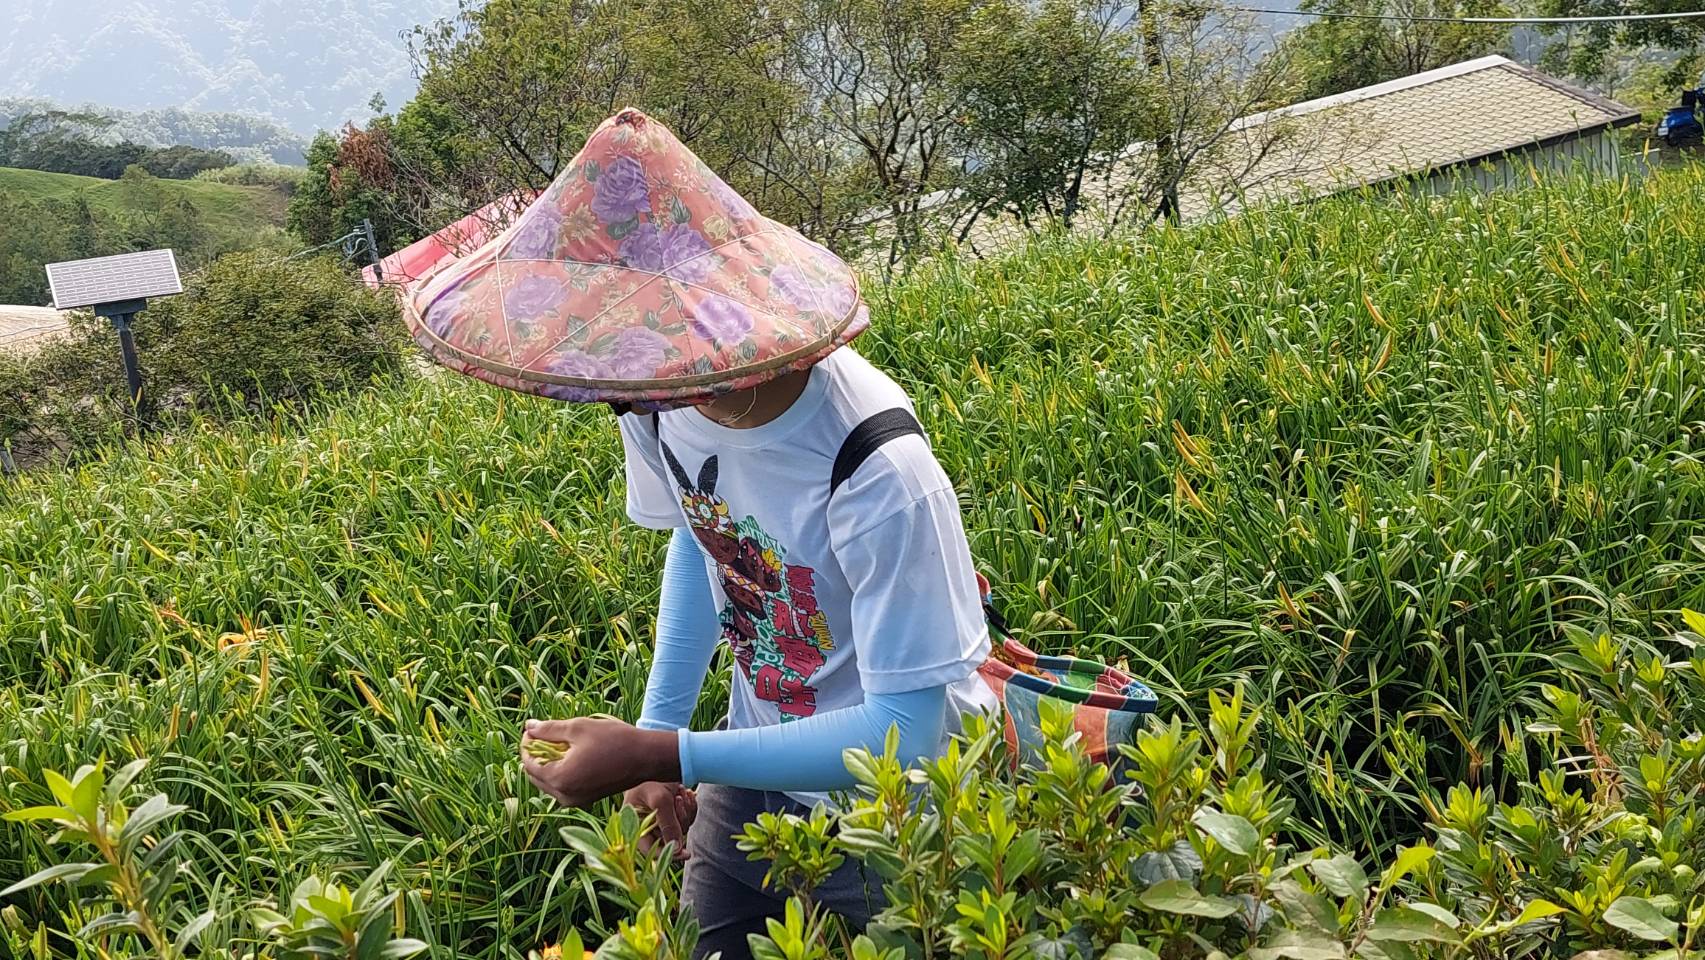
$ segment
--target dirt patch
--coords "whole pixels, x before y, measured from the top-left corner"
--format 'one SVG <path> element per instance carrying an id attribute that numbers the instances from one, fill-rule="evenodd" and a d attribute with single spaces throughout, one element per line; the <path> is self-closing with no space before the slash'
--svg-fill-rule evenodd
<path id="1" fill-rule="evenodd" d="M 68 329 L 64 313 L 49 307 L 0 305 L 0 350 L 21 352 L 34 350 L 47 340 L 64 333 Z"/>

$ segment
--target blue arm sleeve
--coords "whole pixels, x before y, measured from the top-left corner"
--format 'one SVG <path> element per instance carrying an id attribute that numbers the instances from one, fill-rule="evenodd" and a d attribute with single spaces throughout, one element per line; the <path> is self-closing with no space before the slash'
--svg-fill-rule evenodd
<path id="1" fill-rule="evenodd" d="M 887 694 L 867 694 L 864 703 L 782 724 L 724 731 L 680 732 L 679 753 L 683 784 L 706 782 L 753 789 L 783 791 L 832 791 L 850 788 L 856 782 L 843 763 L 843 750 L 859 746 L 880 754 L 890 727 L 899 729 L 899 757 L 908 764 L 938 751 L 945 724 L 947 697 L 945 685 Z"/>
<path id="2" fill-rule="evenodd" d="M 635 726 L 651 730 L 678 730 L 688 726 L 720 635 L 720 626 L 703 558 L 688 529 L 676 528 L 671 539 L 664 564 L 653 661 L 648 680 L 641 716 Z"/>

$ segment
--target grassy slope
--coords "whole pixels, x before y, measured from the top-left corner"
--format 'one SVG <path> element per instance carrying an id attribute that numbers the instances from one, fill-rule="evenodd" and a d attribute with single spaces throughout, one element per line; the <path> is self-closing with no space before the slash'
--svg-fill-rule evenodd
<path id="1" fill-rule="evenodd" d="M 197 181 L 163 180 L 163 184 L 186 195 L 210 230 L 222 241 L 233 243 L 251 240 L 257 225 L 283 226 L 286 200 L 278 191 L 265 187 L 247 187 Z M 118 182 L 67 174 L 0 167 L 0 192 L 20 194 L 32 198 L 69 198 L 81 191 L 97 209 L 118 212 L 126 203 Z"/>
<path id="2" fill-rule="evenodd" d="M 1469 779 L 1506 789 L 1526 778 L 1517 712 L 1551 674 L 1567 629 L 1608 629 L 1641 639 L 1674 630 L 1676 607 L 1705 605 L 1705 463 L 1705 173 L 1694 167 L 1633 186 L 1562 184 L 1507 197 L 1370 204 L 1347 200 L 1130 242 L 1050 245 L 996 264 L 942 268 L 875 297 L 876 324 L 859 348 L 906 383 L 964 500 L 974 548 L 1019 624 L 1040 611 L 1075 620 L 1087 635 L 1037 639 L 1128 659 L 1188 722 L 1207 688 L 1242 680 L 1277 714 L 1265 728 L 1270 769 L 1300 799 L 1298 829 L 1382 849 L 1415 829 L 1419 797 L 1435 783 Z M 0 809 L 41 801 L 16 785 L 96 755 L 153 757 L 152 778 L 204 813 L 233 888 L 273 896 L 311 867 L 402 859 L 417 929 L 463 956 L 495 957 L 547 941 L 589 906 L 572 870 L 558 882 L 560 814 L 527 791 L 514 762 L 514 734 L 523 715 L 637 711 L 661 540 L 622 521 L 618 444 L 608 418 L 443 378 L 381 387 L 293 424 L 209 429 L 131 457 L 0 485 L 0 671 L 16 679 L 0 699 Z M 41 835 L 0 829 L 0 877 L 41 866 Z M 233 644 L 246 622 L 269 630 Z"/>

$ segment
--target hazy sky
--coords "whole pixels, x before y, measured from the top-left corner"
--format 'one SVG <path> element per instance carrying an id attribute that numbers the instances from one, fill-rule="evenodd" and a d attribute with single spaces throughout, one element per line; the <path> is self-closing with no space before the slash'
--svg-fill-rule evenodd
<path id="1" fill-rule="evenodd" d="M 453 12 L 456 0 L 29 0 L 8 5 L 8 31 L 0 39 L 0 95 L 44 96 L 72 105 L 86 102 L 131 109 L 177 106 L 197 110 L 254 112 L 306 133 L 365 118 L 367 101 L 380 91 L 394 108 L 414 91 L 403 35 L 416 24 Z"/>

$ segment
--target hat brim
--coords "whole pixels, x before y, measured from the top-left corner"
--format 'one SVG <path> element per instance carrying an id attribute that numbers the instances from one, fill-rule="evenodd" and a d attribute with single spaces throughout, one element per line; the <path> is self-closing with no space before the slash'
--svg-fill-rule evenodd
<path id="1" fill-rule="evenodd" d="M 513 229 L 427 281 L 404 299 L 404 317 L 414 339 L 436 362 L 452 370 L 512 390 L 561 400 L 663 406 L 699 403 L 809 367 L 865 331 L 870 321 L 857 273 L 825 249 L 784 226 L 765 219 L 761 227 L 705 251 L 702 256 L 723 261 L 742 260 L 749 269 L 709 271 L 695 281 L 672 264 L 669 272 L 642 271 L 623 264 L 567 260 L 533 261 L 501 257 Z M 582 376 L 551 370 L 554 352 L 575 339 L 565 331 L 580 330 L 580 342 L 621 332 L 622 323 L 599 329 L 614 308 L 647 297 L 672 301 L 677 312 L 690 317 L 709 301 L 736 305 L 763 318 L 753 332 L 765 339 L 757 348 L 743 340 L 737 349 L 696 335 L 698 321 L 672 323 L 671 349 L 685 352 L 664 376 Z M 505 284 L 555 270 L 576 287 L 575 303 L 582 303 L 601 290 L 616 303 L 583 320 L 553 314 L 542 326 L 552 332 L 543 343 L 517 344 L 505 311 Z M 483 285 L 492 288 L 482 302 L 491 319 L 483 324 L 469 315 L 482 312 L 459 303 L 457 323 L 433 325 L 426 317 L 447 298 Z M 792 269 L 792 302 L 784 305 L 773 290 L 754 292 L 751 278 Z M 769 274 L 751 263 L 768 260 Z"/>

